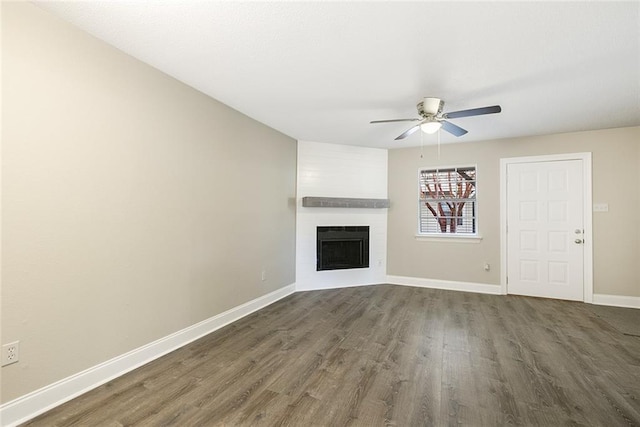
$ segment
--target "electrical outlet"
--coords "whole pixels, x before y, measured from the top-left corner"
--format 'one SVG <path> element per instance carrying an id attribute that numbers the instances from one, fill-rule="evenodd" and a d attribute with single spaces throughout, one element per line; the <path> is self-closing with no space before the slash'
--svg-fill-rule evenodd
<path id="1" fill-rule="evenodd" d="M 19 341 L 17 341 L 12 343 L 6 344 L 2 346 L 1 362 L 1 366 L 4 366 L 15 363 L 19 361 Z"/>
<path id="2" fill-rule="evenodd" d="M 262 270 L 261 275 L 261 281 L 266 281 L 266 270 Z"/>

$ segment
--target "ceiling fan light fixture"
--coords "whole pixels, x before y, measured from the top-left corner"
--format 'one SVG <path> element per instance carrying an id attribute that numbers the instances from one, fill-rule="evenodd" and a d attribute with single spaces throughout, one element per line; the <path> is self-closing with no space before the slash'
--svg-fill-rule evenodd
<path id="1" fill-rule="evenodd" d="M 369 123 L 414 122 L 419 121 L 421 123 L 414 125 L 394 139 L 397 140 L 402 140 L 420 129 L 423 133 L 432 134 L 438 132 L 441 128 L 445 131 L 457 137 L 460 137 L 468 133 L 466 130 L 450 122 L 449 119 L 500 113 L 502 110 L 500 106 L 496 105 L 444 113 L 442 111 L 445 102 L 438 98 L 424 98 L 417 104 L 418 118 L 411 118 L 380 120 L 372 121 Z"/>
<path id="2" fill-rule="evenodd" d="M 439 130 L 441 128 L 442 124 L 438 121 L 428 121 L 421 124 L 420 127 L 422 131 L 423 132 L 427 134 L 433 134 Z"/>

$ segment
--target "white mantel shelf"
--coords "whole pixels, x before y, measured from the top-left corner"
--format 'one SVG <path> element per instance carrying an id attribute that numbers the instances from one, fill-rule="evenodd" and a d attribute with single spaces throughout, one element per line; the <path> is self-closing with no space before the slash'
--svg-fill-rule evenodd
<path id="1" fill-rule="evenodd" d="M 302 197 L 302 207 L 335 208 L 389 208 L 389 199 L 357 198 L 327 197 L 312 197 L 308 196 L 306 197 Z"/>

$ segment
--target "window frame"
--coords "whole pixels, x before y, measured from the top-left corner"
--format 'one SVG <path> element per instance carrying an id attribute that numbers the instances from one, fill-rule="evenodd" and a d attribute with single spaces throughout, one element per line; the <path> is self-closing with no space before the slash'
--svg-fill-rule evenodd
<path id="1" fill-rule="evenodd" d="M 477 164 L 463 164 L 459 165 L 425 166 L 419 167 L 417 173 L 417 195 L 416 226 L 416 234 L 415 236 L 417 240 L 444 241 L 450 241 L 471 242 L 476 243 L 483 239 L 480 234 L 479 210 L 479 195 L 478 191 L 479 173 Z M 420 198 L 421 188 L 421 179 L 423 171 L 439 171 L 453 169 L 453 170 L 464 169 L 471 169 L 472 167 L 475 171 L 475 187 L 474 191 L 475 195 L 474 199 L 475 207 L 475 233 L 444 233 L 440 232 L 434 233 L 429 233 L 421 232 L 421 215 L 423 199 Z"/>

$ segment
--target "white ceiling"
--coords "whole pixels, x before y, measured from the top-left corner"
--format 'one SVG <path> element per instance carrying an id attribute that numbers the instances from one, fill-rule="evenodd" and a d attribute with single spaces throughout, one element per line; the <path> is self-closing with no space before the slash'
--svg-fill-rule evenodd
<path id="1" fill-rule="evenodd" d="M 313 1 L 301 2 L 139 1 L 36 2 L 40 6 L 112 45 L 257 120 L 296 139 L 384 148 L 415 146 L 421 143 L 420 131 L 401 141 L 393 140 L 413 123 L 368 124 L 371 120 L 417 117 L 415 105 L 425 95 L 444 99 L 444 112 L 500 104 L 504 111 L 499 114 L 450 120 L 470 132 L 459 139 L 442 131 L 442 142 L 457 142 L 640 125 L 640 2 L 343 2 Z M 425 136 L 425 144 L 434 142 L 436 135 Z"/>

